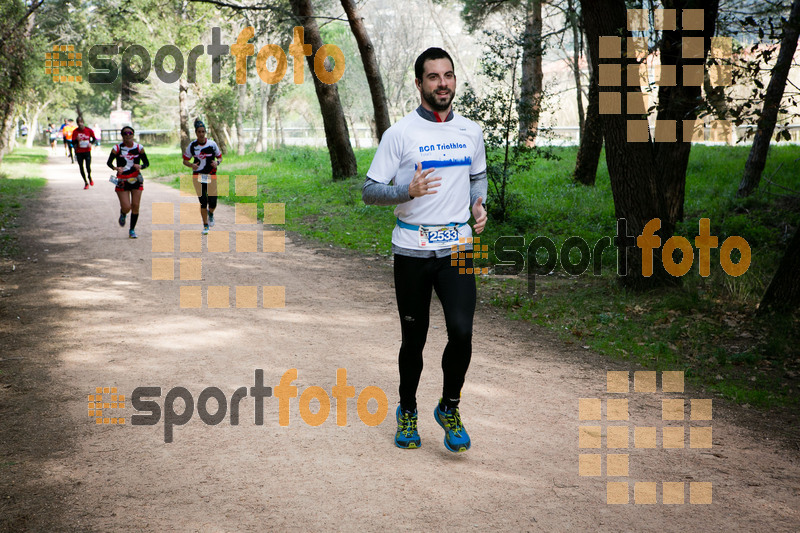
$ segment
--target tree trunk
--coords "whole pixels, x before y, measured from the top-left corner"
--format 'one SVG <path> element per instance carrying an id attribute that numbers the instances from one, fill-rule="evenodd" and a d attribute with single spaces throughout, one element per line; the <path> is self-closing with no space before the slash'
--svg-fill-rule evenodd
<path id="1" fill-rule="evenodd" d="M 578 117 L 579 121 L 579 132 L 583 132 L 585 119 L 583 106 L 582 83 L 580 69 L 580 59 L 582 47 L 582 31 L 579 17 L 575 12 L 574 0 L 568 0 L 569 24 L 572 30 L 573 44 L 573 76 L 575 81 Z"/>
<path id="2" fill-rule="evenodd" d="M 31 148 L 38 133 L 39 126 L 38 121 L 38 117 L 41 111 L 39 107 L 34 113 L 29 125 L 29 129 L 28 134 L 26 140 L 26 147 Z"/>
<path id="3" fill-rule="evenodd" d="M 708 69 L 704 69 L 704 73 L 703 90 L 705 94 L 705 98 L 714 110 L 716 118 L 720 120 L 727 120 L 729 113 L 725 92 L 725 86 L 719 85 L 715 87 L 712 84 Z"/>
<path id="4" fill-rule="evenodd" d="M 0 40 L 0 48 L 2 48 L 3 70 L 3 88 L 0 97 L 0 162 L 3 157 L 12 147 L 14 143 L 13 135 L 16 125 L 16 104 L 23 99 L 20 93 L 24 87 L 26 64 L 26 47 L 17 45 L 28 42 L 35 24 L 36 10 L 43 2 L 36 4 L 12 3 L 3 12 L 6 17 L 7 29 Z M 26 18 L 19 18 L 15 24 L 13 20 L 18 15 L 24 15 L 27 13 Z M 16 42 L 17 46 L 4 46 Z M 23 12 L 19 11 L 20 7 L 26 8 Z M 29 135 L 35 135 L 34 131 L 29 131 Z M 7 17 L 13 17 L 10 21 Z M 24 30 L 22 25 L 24 21 Z"/>
<path id="5" fill-rule="evenodd" d="M 222 132 L 225 138 L 226 147 L 230 147 L 234 145 L 236 137 L 235 124 L 232 126 L 233 130 L 228 124 L 222 124 L 221 126 Z"/>
<path id="6" fill-rule="evenodd" d="M 627 235 L 640 235 L 647 222 L 655 218 L 662 218 L 658 194 L 658 189 L 652 169 L 653 160 L 650 142 L 627 142 L 627 115 L 620 113 L 600 115 L 606 147 L 606 159 L 609 171 L 616 218 L 625 220 Z M 611 65 L 610 70 L 620 70 L 623 85 L 627 66 L 637 60 L 623 55 L 622 59 L 599 59 L 599 36 L 622 36 L 621 46 L 625 46 L 625 36 L 631 36 L 627 28 L 625 0 L 581 0 L 593 71 L 600 73 L 601 63 Z M 642 290 L 672 284 L 676 281 L 661 268 L 659 249 L 653 254 L 653 274 L 645 277 L 643 270 L 643 252 L 631 241 L 627 247 L 621 238 L 616 244 L 620 249 L 621 262 L 620 283 L 625 287 Z M 656 235 L 660 236 L 662 245 L 673 233 L 668 224 L 663 224 Z M 620 85 L 599 87 L 600 93 L 621 93 Z M 629 86 L 627 92 L 639 97 L 642 89 L 638 86 Z M 624 106 L 625 92 L 620 95 Z"/>
<path id="7" fill-rule="evenodd" d="M 15 103 L 9 99 L 2 101 L 3 109 L 0 109 L 0 163 L 2 160 L 4 155 L 10 151 L 11 137 L 14 128 L 15 108 Z"/>
<path id="8" fill-rule="evenodd" d="M 529 146 L 534 146 L 538 129 L 543 85 L 542 51 L 542 0 L 526 0 L 525 28 L 523 39 L 523 46 L 521 92 L 518 105 L 519 127 L 519 141 Z"/>
<path id="9" fill-rule="evenodd" d="M 275 142 L 278 143 L 281 147 L 286 145 L 285 135 L 283 127 L 280 106 L 276 107 L 276 121 Z"/>
<path id="10" fill-rule="evenodd" d="M 234 118 L 234 123 L 229 125 L 225 124 L 223 127 L 224 131 L 226 132 L 228 144 L 231 147 L 235 147 L 238 151 L 238 133 L 236 123 L 236 118 Z"/>
<path id="11" fill-rule="evenodd" d="M 261 84 L 259 91 L 260 97 L 260 114 L 259 127 L 255 147 L 255 151 L 259 153 L 267 151 L 267 135 L 269 120 L 268 95 L 268 91 L 271 89 L 272 85 L 267 85 Z"/>
<path id="12" fill-rule="evenodd" d="M 621 80 L 616 84 L 600 86 L 600 93 L 619 93 L 623 113 L 601 115 L 608 167 L 615 209 L 616 218 L 626 220 L 628 235 L 639 236 L 650 220 L 659 219 L 660 228 L 654 231 L 661 244 L 653 250 L 652 275 L 645 276 L 643 251 L 635 240 L 628 246 L 621 246 L 621 256 L 626 260 L 627 272 L 619 279 L 623 285 L 636 290 L 677 284 L 680 279 L 667 273 L 661 260 L 663 244 L 674 234 L 675 223 L 682 215 L 686 170 L 691 144 L 683 141 L 683 119 L 695 119 L 701 95 L 699 85 L 683 87 L 683 65 L 702 65 L 715 30 L 718 0 L 693 1 L 687 0 L 666 2 L 665 7 L 677 10 L 680 17 L 684 8 L 704 8 L 703 31 L 676 30 L 663 32 L 660 52 L 662 65 L 676 65 L 678 87 L 660 86 L 657 119 L 675 127 L 675 138 L 671 139 L 661 129 L 656 132 L 656 142 L 651 138 L 649 127 L 641 110 L 631 109 L 632 113 L 627 115 L 627 98 L 643 98 L 639 84 L 627 85 L 627 70 L 629 66 L 639 68 L 635 54 L 623 54 L 622 59 L 599 58 L 599 36 L 621 36 L 620 44 L 623 50 L 627 48 L 626 38 L 632 35 L 627 29 L 625 0 L 582 0 L 584 19 L 592 64 L 602 77 L 601 66 L 606 65 L 609 73 L 619 71 Z M 683 37 L 703 36 L 704 52 L 700 58 L 684 59 L 681 54 Z M 683 27 L 679 17 L 677 27 Z"/>
<path id="13" fill-rule="evenodd" d="M 37 106 L 33 116 L 32 122 L 32 126 L 33 132 L 29 132 L 29 136 L 30 138 L 29 142 L 28 147 L 31 147 L 36 135 L 38 135 L 39 129 L 39 117 L 47 108 L 52 102 L 51 98 L 47 98 L 42 104 Z M 49 140 L 48 136 L 44 136 L 43 139 L 49 145 Z M 31 135 L 34 134 L 34 137 Z"/>
<path id="14" fill-rule="evenodd" d="M 375 119 L 374 117 L 369 120 L 369 133 L 372 138 L 372 146 L 378 146 L 382 142 L 378 138 L 378 130 L 375 124 Z"/>
<path id="15" fill-rule="evenodd" d="M 241 156 L 245 154 L 245 146 L 246 142 L 244 128 L 244 118 L 246 106 L 247 90 L 246 84 L 240 84 L 238 87 L 238 107 L 236 119 L 237 145 L 237 155 Z"/>
<path id="16" fill-rule="evenodd" d="M 580 143 L 576 161 L 576 165 L 573 177 L 579 183 L 589 186 L 595 185 L 596 174 L 603 143 L 602 122 L 599 113 L 599 93 L 597 69 L 592 67 L 588 97 L 588 103 L 585 123 L 581 130 Z"/>
<path id="17" fill-rule="evenodd" d="M 331 161 L 332 176 L 333 180 L 337 180 L 357 176 L 357 163 L 350 143 L 348 130 L 337 88 L 335 84 L 328 85 L 320 81 L 318 76 L 314 75 L 314 55 L 323 44 L 313 12 L 310 0 L 291 0 L 292 10 L 305 29 L 305 39 L 311 46 L 311 55 L 306 58 L 311 72 L 322 115 L 326 137 L 326 141 Z"/>
<path id="18" fill-rule="evenodd" d="M 658 120 L 668 121 L 675 124 L 676 134 L 674 142 L 657 142 L 653 143 L 655 158 L 652 167 L 656 172 L 656 182 L 662 202 L 662 221 L 666 219 L 671 226 L 683 219 L 686 174 L 692 142 L 684 142 L 683 127 L 683 120 L 695 120 L 698 115 L 698 109 L 702 104 L 701 86 L 697 85 L 685 85 L 683 75 L 684 67 L 694 65 L 702 67 L 708 54 L 715 29 L 719 0 L 675 0 L 664 6 L 671 8 L 676 8 L 678 16 L 677 27 L 682 28 L 682 14 L 684 9 L 702 7 L 704 12 L 704 21 L 703 30 L 685 30 L 663 31 L 660 52 L 662 65 L 676 65 L 677 84 L 673 86 L 660 85 L 658 95 Z M 683 58 L 683 38 L 703 37 L 703 56 L 698 58 Z"/>
<path id="19" fill-rule="evenodd" d="M 780 263 L 777 271 L 769 285 L 760 304 L 758 314 L 764 314 L 771 311 L 784 312 L 795 312 L 800 306 L 800 277 L 798 273 L 800 269 L 800 228 L 797 228 Z"/>
<path id="20" fill-rule="evenodd" d="M 120 109 L 122 101 L 129 106 L 129 109 L 133 107 L 131 100 L 136 91 L 132 84 L 126 76 L 122 76 L 120 86 Z"/>
<path id="21" fill-rule="evenodd" d="M 351 30 L 358 45 L 368 85 L 370 90 L 379 141 L 383 134 L 391 125 L 386 97 L 383 83 L 374 49 L 354 0 L 341 0 L 341 4 L 348 18 Z"/>
<path id="22" fill-rule="evenodd" d="M 38 128 L 38 120 L 34 117 L 38 117 L 39 112 L 37 107 L 35 112 L 31 110 L 32 103 L 26 101 L 23 121 L 28 128 L 28 133 L 25 139 L 25 146 L 29 148 L 33 146 L 33 144 L 35 133 Z"/>
<path id="23" fill-rule="evenodd" d="M 182 154 L 186 149 L 190 143 L 191 135 L 191 131 L 189 126 L 188 105 L 188 84 L 184 77 L 181 77 L 179 81 L 179 114 L 180 142 Z"/>
<path id="24" fill-rule="evenodd" d="M 738 197 L 749 196 L 758 185 L 765 166 L 771 138 L 774 131 L 792 60 L 797 47 L 800 30 L 800 0 L 793 0 L 790 15 L 788 20 L 784 27 L 778 58 L 772 72 L 771 78 L 764 99 L 763 109 L 757 124 L 757 130 L 750 153 L 746 162 L 744 174 L 738 189 Z"/>
<path id="25" fill-rule="evenodd" d="M 273 85 L 270 85 L 268 90 L 269 90 L 268 96 L 266 104 L 266 114 L 265 137 L 265 142 L 264 147 L 266 152 L 267 145 L 269 138 L 269 119 L 274 109 L 276 109 L 275 103 L 277 98 L 278 92 L 277 88 Z M 273 148 L 275 144 L 274 138 L 277 136 L 277 129 L 273 133 Z"/>
<path id="26" fill-rule="evenodd" d="M 347 120 L 349 121 L 350 127 L 352 129 L 354 142 L 356 149 L 360 149 L 360 142 L 358 137 L 358 133 L 354 122 L 351 116 L 347 116 Z"/>
<path id="27" fill-rule="evenodd" d="M 210 115 L 209 117 L 207 127 L 211 137 L 217 144 L 223 154 L 226 154 L 228 150 L 228 144 L 226 141 L 227 134 L 221 124 L 218 124 Z"/>

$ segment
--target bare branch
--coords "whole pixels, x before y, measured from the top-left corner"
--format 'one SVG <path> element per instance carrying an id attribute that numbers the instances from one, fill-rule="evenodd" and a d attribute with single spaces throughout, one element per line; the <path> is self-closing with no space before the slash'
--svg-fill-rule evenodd
<path id="1" fill-rule="evenodd" d="M 227 2 L 220 0 L 188 0 L 193 3 L 205 3 L 232 9 L 236 11 L 267 11 L 275 13 L 284 17 L 280 20 L 297 20 L 297 17 L 289 10 L 267 5 L 245 5 Z M 307 18 L 320 19 L 330 21 L 338 21 L 347 22 L 347 18 L 336 17 L 332 17 L 315 15 Z"/>
<path id="2" fill-rule="evenodd" d="M 14 28 L 18 27 L 25 22 L 30 15 L 44 3 L 44 0 L 34 0 L 24 16 L 15 24 Z"/>

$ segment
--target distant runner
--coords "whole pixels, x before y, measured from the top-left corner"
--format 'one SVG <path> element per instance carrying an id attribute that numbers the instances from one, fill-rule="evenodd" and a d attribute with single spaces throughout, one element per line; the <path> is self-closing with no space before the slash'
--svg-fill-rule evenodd
<path id="1" fill-rule="evenodd" d="M 92 129 L 85 127 L 83 118 L 78 116 L 77 123 L 77 127 L 73 132 L 73 141 L 75 152 L 75 156 L 79 165 L 79 169 L 85 185 L 83 189 L 89 189 L 89 187 L 94 185 L 91 175 L 91 159 L 92 143 L 96 142 L 96 138 Z M 86 170 L 84 173 L 84 162 L 86 166 Z"/>
<path id="2" fill-rule="evenodd" d="M 183 164 L 193 169 L 193 182 L 200 204 L 200 209 L 203 225 L 202 233 L 205 235 L 209 233 L 209 228 L 215 226 L 214 211 L 217 205 L 217 188 L 216 175 L 217 167 L 221 161 L 222 154 L 217 144 L 212 140 L 207 138 L 205 124 L 198 118 L 194 124 L 197 138 L 188 145 L 183 155 Z"/>
<path id="3" fill-rule="evenodd" d="M 65 152 L 68 148 L 68 154 L 64 153 L 70 158 L 72 164 L 75 162 L 73 154 L 73 144 L 72 140 L 74 131 L 76 127 L 72 119 L 68 119 L 62 130 L 63 138 L 64 136 Z"/>
<path id="4" fill-rule="evenodd" d="M 45 131 L 48 135 L 51 152 L 52 156 L 56 154 L 56 144 L 58 133 L 58 131 L 53 123 L 49 123 L 48 127 Z"/>

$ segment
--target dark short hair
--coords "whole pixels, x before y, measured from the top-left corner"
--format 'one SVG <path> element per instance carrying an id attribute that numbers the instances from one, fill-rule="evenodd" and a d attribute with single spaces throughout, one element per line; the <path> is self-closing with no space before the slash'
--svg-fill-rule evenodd
<path id="1" fill-rule="evenodd" d="M 414 68 L 415 70 L 415 77 L 421 80 L 424 72 L 424 65 L 425 61 L 445 58 L 449 60 L 454 70 L 454 63 L 450 55 L 443 49 L 436 47 L 430 47 L 419 55 L 415 62 Z"/>

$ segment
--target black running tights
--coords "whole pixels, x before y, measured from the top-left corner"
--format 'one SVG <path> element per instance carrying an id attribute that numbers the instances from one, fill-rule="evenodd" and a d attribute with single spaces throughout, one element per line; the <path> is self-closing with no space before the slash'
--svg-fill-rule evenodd
<path id="1" fill-rule="evenodd" d="M 88 184 L 91 179 L 91 152 L 84 152 L 80 153 L 76 152 L 76 157 L 80 172 L 85 184 Z M 84 161 L 86 166 L 86 174 L 84 171 Z"/>
<path id="2" fill-rule="evenodd" d="M 407 410 L 416 410 L 416 393 L 423 366 L 422 354 L 428 331 L 432 290 L 436 291 L 444 311 L 448 340 L 442 358 L 443 382 L 443 399 L 459 399 L 471 357 L 473 319 L 476 303 L 476 288 L 474 274 L 459 274 L 459 267 L 452 266 L 450 257 L 436 258 L 419 258 L 400 255 L 394 255 L 394 276 L 399 315 L 401 320 L 402 342 L 399 355 L 400 385 L 399 389 L 401 406 Z M 472 268 L 472 259 L 467 259 L 464 268 Z"/>

